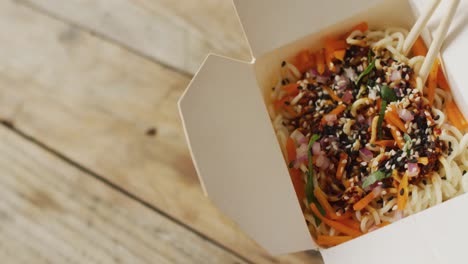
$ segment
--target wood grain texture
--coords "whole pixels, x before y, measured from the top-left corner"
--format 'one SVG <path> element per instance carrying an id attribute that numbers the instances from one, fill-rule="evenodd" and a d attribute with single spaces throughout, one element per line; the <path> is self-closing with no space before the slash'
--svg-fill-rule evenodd
<path id="1" fill-rule="evenodd" d="M 212 52 L 227 56 L 231 56 L 238 59 L 249 60 L 250 54 L 247 43 L 236 15 L 231 0 L 204 0 L 200 1 L 186 0 L 91 0 L 46 0 L 16 0 L 20 3 L 36 7 L 64 20 L 70 21 L 100 35 L 113 40 L 137 52 L 170 66 L 189 73 L 194 73 L 208 53 Z"/>
<path id="2" fill-rule="evenodd" d="M 177 111 L 176 101 L 189 81 L 187 77 L 160 66 L 125 49 L 102 40 L 76 27 L 37 13 L 31 9 L 8 0 L 0 2 L 0 31 L 10 34 L 0 34 L 1 47 L 0 52 L 0 117 L 9 119 L 21 130 L 80 164 L 87 167 L 174 217 L 254 262 L 319 263 L 321 258 L 303 253 L 274 258 L 269 255 L 245 235 L 228 219 L 215 208 L 203 195 L 188 152 Z M 155 127 L 156 136 L 146 136 L 147 129 Z"/>
<path id="3" fill-rule="evenodd" d="M 0 258 L 3 263 L 245 263 L 239 259 L 157 213 L 130 199 L 126 196 L 62 161 L 1 126 L 0 127 L 0 166 L 2 173 L 0 180 L 0 190 L 2 197 L 0 204 Z"/>

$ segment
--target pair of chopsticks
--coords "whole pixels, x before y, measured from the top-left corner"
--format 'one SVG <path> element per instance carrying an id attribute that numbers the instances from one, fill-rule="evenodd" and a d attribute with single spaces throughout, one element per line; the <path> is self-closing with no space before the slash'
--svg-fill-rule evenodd
<path id="1" fill-rule="evenodd" d="M 452 21 L 457 8 L 461 0 L 450 0 L 450 5 L 446 13 L 443 17 L 437 30 L 435 33 L 434 38 L 428 51 L 428 53 L 423 63 L 419 72 L 419 76 L 422 80 L 423 84 L 425 83 L 433 65 L 438 56 L 440 50 L 448 32 L 449 27 Z M 431 2 L 424 11 L 418 19 L 408 35 L 404 43 L 403 48 L 403 54 L 407 55 L 426 25 L 438 6 L 442 0 L 432 0 Z"/>

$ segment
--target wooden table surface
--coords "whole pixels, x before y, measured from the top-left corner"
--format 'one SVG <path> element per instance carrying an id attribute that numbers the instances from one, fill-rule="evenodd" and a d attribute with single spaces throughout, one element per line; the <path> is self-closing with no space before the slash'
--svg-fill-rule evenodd
<path id="1" fill-rule="evenodd" d="M 212 52 L 244 60 L 250 59 L 249 51 L 230 0 L 2 0 L 0 4 L 0 165 L 2 172 L 0 186 L 2 197 L 0 204 L 0 259 L 5 263 L 322 263 L 319 254 L 308 252 L 273 257 L 251 240 L 204 196 L 189 154 L 177 110 L 176 102 L 207 53 Z"/>

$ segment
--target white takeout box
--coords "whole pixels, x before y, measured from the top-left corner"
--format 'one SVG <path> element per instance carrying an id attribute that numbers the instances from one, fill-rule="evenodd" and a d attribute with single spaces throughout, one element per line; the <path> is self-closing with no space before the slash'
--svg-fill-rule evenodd
<path id="1" fill-rule="evenodd" d="M 320 250 L 327 264 L 352 263 L 468 263 L 465 251 L 468 234 L 468 195 L 464 195 L 338 246 L 328 249 L 320 249 L 310 236 L 267 110 L 270 89 L 276 83 L 281 61 L 290 59 L 299 51 L 305 48 L 320 48 L 323 44 L 322 37 L 346 32 L 358 22 L 367 21 L 371 28 L 401 26 L 409 29 L 424 6 L 425 0 L 293 0 L 235 0 L 235 5 L 255 59 L 251 62 L 237 61 L 210 54 L 180 100 L 179 107 L 196 169 L 205 192 L 217 206 L 263 247 L 275 255 L 306 250 Z M 468 106 L 468 94 L 462 88 L 468 81 L 466 62 L 468 58 L 468 1 L 462 0 L 442 53 L 444 64 L 458 105 Z M 438 10 L 431 23 L 436 26 L 441 12 Z M 447 3 L 445 1 L 438 9 L 444 10 Z M 425 32 L 425 41 L 430 39 L 429 32 Z M 462 107 L 463 112 L 468 116 L 468 108 Z"/>

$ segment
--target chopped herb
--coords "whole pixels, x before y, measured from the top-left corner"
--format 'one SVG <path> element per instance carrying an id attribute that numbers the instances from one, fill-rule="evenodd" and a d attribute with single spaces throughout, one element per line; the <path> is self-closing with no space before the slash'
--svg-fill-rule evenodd
<path id="1" fill-rule="evenodd" d="M 407 153 L 408 158 L 410 156 L 410 152 L 412 145 L 412 141 L 411 137 L 407 134 L 405 133 L 403 137 L 405 141 L 405 143 L 403 147 L 403 151 L 406 151 Z"/>
<path id="2" fill-rule="evenodd" d="M 378 181 L 380 181 L 390 176 L 391 174 L 392 173 L 385 174 L 383 171 L 379 170 L 369 175 L 364 181 L 362 185 L 362 188 L 366 188 L 371 185 Z"/>
<path id="3" fill-rule="evenodd" d="M 368 56 L 368 61 L 371 61 L 372 59 L 375 55 L 375 53 L 371 50 L 373 49 L 369 49 Z"/>
<path id="4" fill-rule="evenodd" d="M 375 67 L 375 60 L 373 60 L 368 66 L 359 76 L 355 83 L 357 85 L 359 84 L 362 79 L 363 78 L 369 74 L 371 73 L 371 72 Z"/>
<path id="5" fill-rule="evenodd" d="M 311 136 L 308 147 L 308 167 L 307 182 L 305 188 L 306 195 L 307 201 L 310 205 L 310 203 L 314 203 L 317 207 L 322 215 L 325 215 L 325 211 L 319 203 L 317 199 L 314 194 L 314 188 L 315 190 L 314 182 L 314 178 L 313 180 L 314 175 L 311 150 L 313 144 L 320 138 L 319 135 L 315 134 Z M 314 215 L 314 218 L 317 226 L 321 223 L 320 219 Z"/>
<path id="6" fill-rule="evenodd" d="M 383 130 L 382 125 L 385 113 L 385 111 L 387 107 L 387 101 L 382 99 L 380 107 L 379 117 L 377 125 L 378 133 L 378 138 L 381 139 L 382 139 L 383 134 L 382 132 Z"/>
<path id="7" fill-rule="evenodd" d="M 389 88 L 387 85 L 383 85 L 381 88 L 381 95 L 382 99 L 387 101 L 388 102 L 393 102 L 398 100 L 398 98 L 394 90 L 394 89 Z"/>

